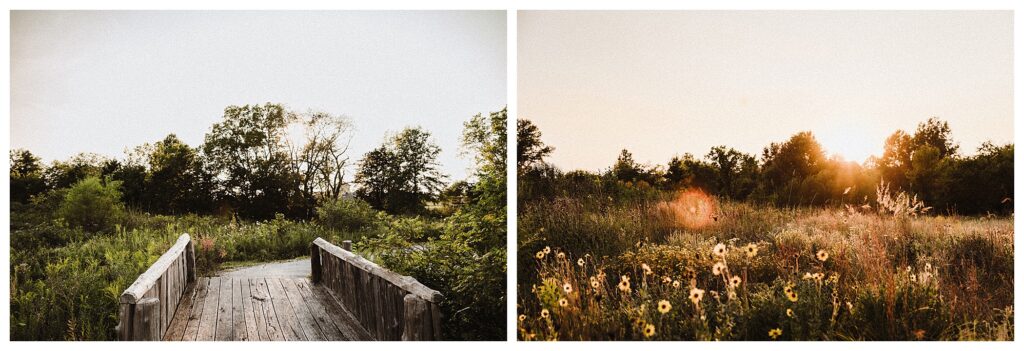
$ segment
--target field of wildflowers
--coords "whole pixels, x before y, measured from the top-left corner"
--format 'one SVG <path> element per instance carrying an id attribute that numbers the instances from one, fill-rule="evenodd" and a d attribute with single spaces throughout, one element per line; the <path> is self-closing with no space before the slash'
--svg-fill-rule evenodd
<path id="1" fill-rule="evenodd" d="M 518 339 L 522 340 L 1013 340 L 1013 218 L 924 216 L 911 211 L 881 211 L 858 207 L 781 209 L 734 202 L 721 202 L 709 196 L 664 196 L 625 201 L 588 198 L 558 198 L 530 203 L 520 209 L 519 226 Z"/>

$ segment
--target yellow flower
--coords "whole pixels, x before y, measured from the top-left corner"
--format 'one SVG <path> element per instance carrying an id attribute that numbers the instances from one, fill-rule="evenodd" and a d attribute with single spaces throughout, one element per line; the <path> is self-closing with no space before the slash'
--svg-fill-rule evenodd
<path id="1" fill-rule="evenodd" d="M 541 314 L 540 314 L 542 318 L 546 318 L 545 319 L 549 317 L 550 313 L 548 309 L 542 309 Z"/>
<path id="2" fill-rule="evenodd" d="M 585 262 L 583 258 L 579 258 L 577 261 L 577 264 L 581 267 L 583 267 L 585 264 Z"/>
<path id="3" fill-rule="evenodd" d="M 644 327 L 646 323 L 644 320 L 640 319 L 636 319 L 635 321 L 636 327 L 640 328 Z"/>
<path id="4" fill-rule="evenodd" d="M 777 328 L 769 330 L 768 334 L 773 340 L 778 338 L 778 337 L 782 335 L 782 331 L 780 328 Z"/>
<path id="5" fill-rule="evenodd" d="M 720 243 L 716 245 L 715 245 L 713 249 L 713 254 L 719 256 L 724 256 L 727 250 L 726 246 L 724 244 Z"/>
<path id="6" fill-rule="evenodd" d="M 805 272 L 802 279 L 807 280 L 813 279 L 814 277 L 814 275 L 809 272 Z"/>
<path id="7" fill-rule="evenodd" d="M 666 276 L 665 276 L 663 277 L 662 278 L 662 282 L 667 284 L 670 283 L 671 283 L 672 279 L 670 277 Z"/>
<path id="8" fill-rule="evenodd" d="M 751 258 L 755 257 L 758 253 L 758 247 L 755 243 L 751 243 L 747 245 L 746 245 L 745 249 L 747 257 Z"/>
<path id="9" fill-rule="evenodd" d="M 630 281 L 630 278 L 628 276 L 624 275 L 622 275 L 621 278 L 621 280 L 626 281 Z"/>
<path id="10" fill-rule="evenodd" d="M 717 276 L 723 273 L 726 268 L 726 264 L 722 262 L 718 262 L 713 265 L 712 269 L 713 275 Z"/>
<path id="11" fill-rule="evenodd" d="M 568 300 L 565 298 L 560 298 L 558 302 L 559 306 L 564 308 L 568 306 Z"/>
<path id="12" fill-rule="evenodd" d="M 599 282 L 595 277 L 591 276 L 590 279 L 590 285 L 594 288 L 596 289 L 599 288 Z"/>
<path id="13" fill-rule="evenodd" d="M 622 291 L 623 292 L 629 292 L 630 290 L 630 284 L 628 280 L 622 280 L 618 285 L 618 289 Z"/>
<path id="14" fill-rule="evenodd" d="M 655 328 L 653 324 L 646 324 L 645 328 L 644 329 L 644 334 L 646 337 L 650 337 L 654 335 L 655 333 Z"/>
<path id="15" fill-rule="evenodd" d="M 559 259 L 565 259 L 565 253 L 563 252 L 558 252 L 556 256 Z"/>
<path id="16" fill-rule="evenodd" d="M 794 313 L 792 309 L 788 309 L 787 307 L 786 313 L 788 317 L 793 317 L 794 315 Z"/>
<path id="17" fill-rule="evenodd" d="M 791 291 L 787 293 L 787 297 L 791 302 L 795 302 L 798 301 L 798 295 L 796 291 Z"/>
<path id="18" fill-rule="evenodd" d="M 678 280 L 676 280 L 672 282 L 673 289 L 674 288 L 679 288 L 681 284 Z"/>
<path id="19" fill-rule="evenodd" d="M 701 289 L 696 288 L 692 288 L 689 295 L 689 299 L 695 304 L 699 304 L 702 299 L 703 295 L 705 291 Z"/>
<path id="20" fill-rule="evenodd" d="M 824 262 L 828 260 L 829 256 L 829 254 L 824 250 L 819 250 L 816 255 L 816 258 L 820 261 Z"/>
<path id="21" fill-rule="evenodd" d="M 658 311 L 663 314 L 664 314 L 670 311 L 672 307 L 669 301 L 665 300 L 661 300 L 658 304 Z"/>
<path id="22" fill-rule="evenodd" d="M 520 322 L 525 321 L 526 317 L 526 315 L 524 314 L 520 314 L 518 317 L 518 319 Z"/>
<path id="23" fill-rule="evenodd" d="M 793 292 L 792 286 L 788 285 L 787 284 L 784 288 L 784 291 L 787 295 Z"/>
<path id="24" fill-rule="evenodd" d="M 737 287 L 741 284 L 742 280 L 739 276 L 733 276 L 730 280 L 730 285 L 733 287 Z"/>
<path id="25" fill-rule="evenodd" d="M 650 267 L 645 263 L 644 262 L 641 266 L 643 270 L 645 275 L 651 275 L 652 273 L 652 271 Z"/>
<path id="26" fill-rule="evenodd" d="M 573 290 L 573 288 L 571 284 L 567 282 L 563 284 L 563 290 L 567 293 L 571 293 Z"/>
<path id="27" fill-rule="evenodd" d="M 551 250 L 549 246 L 546 246 L 543 250 L 543 251 L 545 254 L 549 254 L 551 251 Z"/>
<path id="28" fill-rule="evenodd" d="M 542 251 L 538 251 L 535 256 L 538 259 L 543 259 L 545 255 L 546 254 Z"/>

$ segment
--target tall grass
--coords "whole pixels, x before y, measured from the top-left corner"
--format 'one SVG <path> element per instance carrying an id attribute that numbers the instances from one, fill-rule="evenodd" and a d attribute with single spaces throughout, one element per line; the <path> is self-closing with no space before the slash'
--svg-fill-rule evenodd
<path id="1" fill-rule="evenodd" d="M 901 215 L 906 211 L 888 209 L 884 214 L 846 209 L 778 208 L 700 198 L 696 201 L 666 194 L 641 201 L 624 201 L 563 198 L 533 201 L 524 206 L 519 218 L 519 339 L 526 340 L 1002 340 L 1013 339 L 1013 222 L 1009 219 Z"/>

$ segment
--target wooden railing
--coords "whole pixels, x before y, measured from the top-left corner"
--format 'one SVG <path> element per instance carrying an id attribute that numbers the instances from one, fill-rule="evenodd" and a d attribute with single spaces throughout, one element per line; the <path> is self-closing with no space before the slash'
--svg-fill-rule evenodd
<path id="1" fill-rule="evenodd" d="M 155 263 L 120 295 L 119 323 L 117 330 L 119 340 L 160 340 L 165 332 L 188 285 L 196 280 L 194 244 L 188 234 L 182 234 L 174 245 L 158 259 Z"/>
<path id="2" fill-rule="evenodd" d="M 343 248 L 334 245 L 318 237 L 311 246 L 312 282 L 323 284 L 351 312 L 366 330 L 378 340 L 441 340 L 440 312 L 439 305 L 442 297 L 440 293 L 425 286 L 411 277 L 403 276 L 385 269 L 349 251 L 351 243 L 346 241 Z"/>

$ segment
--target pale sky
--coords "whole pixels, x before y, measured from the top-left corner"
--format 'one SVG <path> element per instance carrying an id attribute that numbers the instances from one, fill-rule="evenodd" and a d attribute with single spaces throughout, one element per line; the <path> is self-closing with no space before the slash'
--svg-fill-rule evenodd
<path id="1" fill-rule="evenodd" d="M 910 132 L 932 115 L 948 121 L 963 153 L 972 154 L 986 139 L 1000 144 L 1013 142 L 1013 12 L 561 12 L 520 11 L 518 17 L 518 117 L 530 119 L 540 128 L 545 142 L 557 148 L 549 160 L 563 169 L 600 170 L 611 166 L 622 148 L 630 149 L 637 161 L 663 165 L 674 155 L 690 152 L 701 158 L 715 145 L 726 145 L 758 156 L 770 142 L 781 142 L 800 131 L 811 130 L 829 153 L 859 162 L 882 151 L 885 138 L 898 129 Z"/>
<path id="2" fill-rule="evenodd" d="M 506 105 L 506 20 L 504 11 L 367 12 L 299 12 L 148 12 L 126 11 L 100 12 L 11 12 L 11 148 L 27 148 L 47 162 L 87 151 L 122 159 L 124 150 L 174 133 L 192 146 L 199 146 L 212 125 L 221 119 L 225 106 L 275 102 L 297 111 L 318 110 L 349 116 L 357 129 L 350 148 L 353 161 L 405 126 L 419 125 L 431 132 L 443 151 L 438 161 L 452 180 L 465 178 L 473 158 L 458 155 L 463 122 L 476 114 L 498 111 Z"/>

